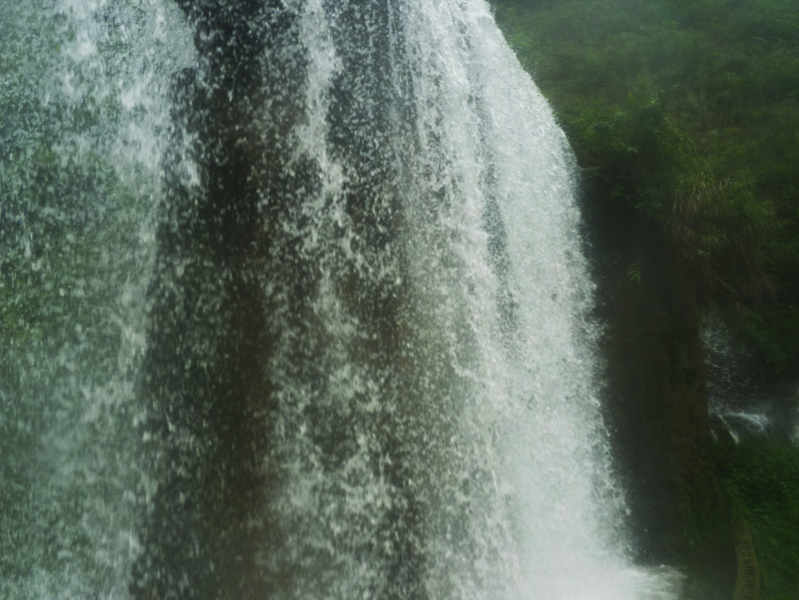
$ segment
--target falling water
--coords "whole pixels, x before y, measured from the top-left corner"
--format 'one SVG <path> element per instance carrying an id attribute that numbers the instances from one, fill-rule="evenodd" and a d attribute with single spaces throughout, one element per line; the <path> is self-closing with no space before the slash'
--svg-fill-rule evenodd
<path id="1" fill-rule="evenodd" d="M 581 248 L 570 151 L 545 102 L 503 41 L 484 2 L 479 0 L 171 2 L 164 0 L 2 0 L 0 228 L 0 403 L 3 494 L 0 500 L 0 596 L 18 598 L 322 598 L 624 600 L 676 597 L 666 575 L 634 568 L 625 557 L 624 502 L 613 480 L 598 399 L 590 308 L 592 289 Z"/>

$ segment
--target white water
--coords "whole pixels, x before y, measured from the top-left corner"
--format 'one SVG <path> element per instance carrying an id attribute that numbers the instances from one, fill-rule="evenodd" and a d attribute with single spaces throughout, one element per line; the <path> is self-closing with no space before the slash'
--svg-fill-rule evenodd
<path id="1" fill-rule="evenodd" d="M 570 151 L 545 102 L 500 36 L 485 2 L 405 0 L 381 22 L 360 16 L 356 2 L 295 2 L 303 48 L 305 114 L 291 125 L 292 150 L 281 170 L 308 161 L 317 179 L 274 224 L 284 238 L 300 242 L 296 261 L 313 273 L 314 285 L 300 301 L 290 295 L 291 269 L 261 273 L 276 349 L 267 360 L 277 408 L 268 432 L 277 449 L 262 459 L 281 479 L 263 507 L 281 526 L 281 543 L 257 548 L 265 578 L 294 574 L 280 598 L 388 598 L 388 574 L 403 564 L 396 552 L 409 552 L 418 588 L 432 599 L 619 600 L 675 598 L 675 576 L 636 568 L 627 560 L 622 495 L 614 482 L 595 383 L 594 326 L 587 318 L 592 292 L 580 244 Z M 131 568 L 141 552 L 138 513 L 164 483 L 140 465 L 142 404 L 135 391 L 147 346 L 147 289 L 156 252 L 157 206 L 167 199 L 161 180 L 169 123 L 169 77 L 194 61 L 189 28 L 169 2 L 69 1 L 20 8 L 3 0 L 3 19 L 19 32 L 7 63 L 20 74 L 8 79 L 26 98 L 24 126 L 3 121 L 3 134 L 16 143 L 2 158 L 3 194 L 13 198 L 3 216 L 5 268 L 0 425 L 5 477 L 15 488 L 3 498 L 0 595 L 18 598 L 126 598 Z M 365 348 L 384 345 L 377 315 L 363 306 L 368 292 L 348 291 L 348 276 L 369 289 L 397 294 L 390 361 L 366 358 Z M 354 101 L 343 110 L 357 125 L 350 141 L 360 159 L 332 140 L 341 124 L 329 120 L 346 71 L 362 66 L 364 75 L 344 80 Z M 365 196 L 388 241 L 376 244 L 349 205 L 354 190 Z M 63 173 L 60 187 L 36 172 Z M 200 167 L 185 159 L 188 181 Z M 16 88 L 5 86 L 2 99 L 9 104 Z M 384 41 L 392 58 L 379 55 Z"/>
<path id="2" fill-rule="evenodd" d="M 154 252 L 155 209 L 162 196 L 160 170 L 166 129 L 169 125 L 168 84 L 171 71 L 185 62 L 191 39 L 175 27 L 176 10 L 166 2 L 139 7 L 127 2 L 89 1 L 1 1 L 2 52 L 0 60 L 0 259 L 3 269 L 0 291 L 0 416 L 0 597 L 24 600 L 124 597 L 131 562 L 137 551 L 134 518 L 135 493 L 144 478 L 134 459 L 138 442 L 132 430 L 139 414 L 134 388 L 145 347 L 145 294 Z"/>
<path id="3" fill-rule="evenodd" d="M 796 435 L 799 425 L 795 400 L 796 394 L 776 386 L 758 369 L 755 357 L 744 347 L 736 341 L 731 331 L 720 317 L 711 313 L 704 316 L 702 340 L 707 372 L 709 411 L 717 424 L 713 434 L 732 438 L 736 443 L 751 438 L 797 439 Z"/>

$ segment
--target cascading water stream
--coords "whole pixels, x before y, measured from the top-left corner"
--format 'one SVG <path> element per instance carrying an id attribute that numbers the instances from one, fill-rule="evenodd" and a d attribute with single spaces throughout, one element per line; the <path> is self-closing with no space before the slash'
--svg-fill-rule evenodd
<path id="1" fill-rule="evenodd" d="M 2 0 L 3 61 L 0 244 L 2 251 L 0 422 L 4 491 L 0 505 L 0 595 L 18 598 L 292 598 L 633 600 L 677 597 L 667 575 L 634 568 L 625 557 L 624 505 L 613 479 L 596 388 L 595 328 L 588 318 L 592 292 L 581 247 L 570 150 L 546 103 L 505 45 L 483 1 L 234 0 L 229 1 L 39 0 L 26 7 Z"/>

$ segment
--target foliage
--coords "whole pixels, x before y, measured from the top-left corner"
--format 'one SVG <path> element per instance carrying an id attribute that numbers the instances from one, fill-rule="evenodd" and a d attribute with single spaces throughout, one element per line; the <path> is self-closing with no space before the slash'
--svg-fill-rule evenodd
<path id="1" fill-rule="evenodd" d="M 739 341 L 752 350 L 761 363 L 758 367 L 767 372 L 775 373 L 781 377 L 794 377 L 799 363 L 799 312 L 794 305 L 788 305 L 777 302 L 731 311 L 727 317 Z"/>
<path id="2" fill-rule="evenodd" d="M 784 370 L 787 358 L 799 356 L 799 339 L 772 335 L 781 319 L 793 320 L 790 310 L 779 309 L 799 303 L 799 6 L 787 0 L 494 0 L 497 21 L 516 53 L 551 102 L 575 150 L 579 163 L 603 196 L 633 207 L 643 219 L 658 219 L 678 266 L 704 303 L 732 307 L 742 329 Z"/>
<path id="3" fill-rule="evenodd" d="M 137 204 L 147 199 L 136 199 L 133 188 L 119 180 L 112 165 L 94 153 L 73 151 L 66 154 L 57 153 L 50 149 L 39 147 L 30 158 L 6 165 L 0 189 L 4 202 L 0 216 L 0 300 L 0 348 L 15 345 L 27 340 L 59 339 L 61 330 L 92 330 L 98 326 L 101 300 L 114 293 L 120 282 L 114 279 L 120 265 L 111 262 L 110 251 L 115 247 L 119 252 L 114 261 L 128 264 L 130 274 L 135 272 L 135 256 L 127 252 L 136 249 L 136 231 L 131 221 Z"/>
<path id="4" fill-rule="evenodd" d="M 755 182 L 747 172 L 740 173 L 733 180 L 720 174 L 717 162 L 712 158 L 687 161 L 676 181 L 676 188 L 672 204 L 672 213 L 667 221 L 669 234 L 695 277 L 694 287 L 708 296 L 723 294 L 728 302 L 742 303 L 747 300 L 759 300 L 772 296 L 774 289 L 772 279 L 763 269 L 763 257 L 762 240 L 768 236 L 775 225 L 772 204 L 766 200 L 758 200 Z"/>
<path id="5" fill-rule="evenodd" d="M 105 509 L 89 504 L 87 497 L 110 499 L 121 493 L 117 462 L 125 461 L 126 437 L 102 425 L 120 417 L 128 407 L 118 400 L 130 391 L 108 383 L 109 373 L 119 372 L 140 348 L 135 337 L 139 314 L 132 314 L 130 299 L 146 282 L 150 257 L 140 214 L 149 214 L 159 182 L 138 165 L 118 158 L 114 148 L 119 109 L 113 106 L 111 95 L 92 88 L 74 97 L 62 92 L 58 69 L 63 69 L 60 44 L 68 39 L 66 18 L 36 0 L 0 5 L 0 36 L 5 44 L 0 59 L 0 456 L 0 478 L 3 482 L 0 510 L 0 598 L 19 592 L 21 580 L 51 571 L 69 554 L 72 564 L 98 564 L 97 574 L 111 568 L 104 549 L 86 541 L 105 526 Z M 82 444 L 63 444 L 61 432 L 82 428 Z M 104 538 L 101 544 L 115 544 L 115 540 Z"/>
<path id="6" fill-rule="evenodd" d="M 761 572 L 762 596 L 765 600 L 778 600 L 795 597 L 799 582 L 796 566 L 799 562 L 799 505 L 795 502 L 799 494 L 799 448 L 764 442 L 749 441 L 738 445 L 719 443 L 714 446 L 708 483 L 702 491 L 694 490 L 688 503 L 689 521 L 688 539 L 698 551 L 699 560 L 706 556 L 708 550 L 721 541 L 733 543 L 740 523 L 744 523 L 751 533 Z"/>
<path id="7" fill-rule="evenodd" d="M 643 221 L 659 223 L 672 261 L 703 304 L 722 307 L 734 331 L 772 373 L 795 378 L 799 361 L 799 170 L 799 6 L 792 0 L 494 0 L 497 21 L 520 59 L 554 107 L 585 175 L 603 202 L 619 202 Z M 692 568 L 701 594 L 717 597 L 737 532 L 741 522 L 750 530 L 761 567 L 763 599 L 795 598 L 799 589 L 799 449 L 749 441 L 738 446 L 716 443 L 708 460 L 708 479 L 686 494 L 687 540 L 693 548 Z M 627 278 L 640 282 L 646 262 L 628 266 Z"/>
<path id="8" fill-rule="evenodd" d="M 647 215 L 656 217 L 662 214 L 669 201 L 676 169 L 679 162 L 680 134 L 670 126 L 657 95 L 651 91 L 645 81 L 636 85 L 622 105 L 612 109 L 599 105 L 584 110 L 575 118 L 565 117 L 564 126 L 574 143 L 574 148 L 582 164 L 600 171 L 601 184 L 606 194 L 624 202 Z"/>

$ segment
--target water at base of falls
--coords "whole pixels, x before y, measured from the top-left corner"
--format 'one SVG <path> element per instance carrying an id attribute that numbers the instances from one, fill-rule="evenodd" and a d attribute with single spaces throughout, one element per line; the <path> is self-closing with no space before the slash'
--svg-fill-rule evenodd
<path id="1" fill-rule="evenodd" d="M 2 0 L 0 15 L 9 50 L 3 55 L 0 247 L 2 251 L 0 421 L 4 491 L 0 504 L 0 596 L 19 598 L 296 598 L 613 600 L 677 598 L 680 577 L 668 570 L 640 570 L 625 558 L 624 502 L 612 475 L 595 383 L 594 326 L 587 317 L 592 291 L 580 245 L 570 151 L 545 102 L 505 45 L 484 1 L 243 0 L 229 3 L 108 0 L 38 0 L 25 6 Z"/>

